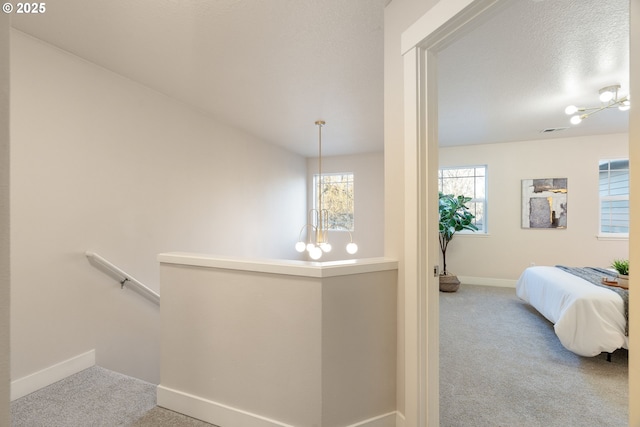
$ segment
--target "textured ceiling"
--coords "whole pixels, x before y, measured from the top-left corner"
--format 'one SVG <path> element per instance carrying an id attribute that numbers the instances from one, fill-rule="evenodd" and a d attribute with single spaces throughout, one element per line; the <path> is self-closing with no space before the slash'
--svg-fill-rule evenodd
<path id="1" fill-rule="evenodd" d="M 196 107 L 214 119 L 242 129 L 262 139 L 307 156 L 314 156 L 317 148 L 315 120 L 324 118 L 323 143 L 324 154 L 346 154 L 383 150 L 383 8 L 390 0 L 55 0 L 43 15 L 12 15 L 15 28 L 112 71 Z M 560 132 L 540 133 L 543 129 L 569 126 L 563 111 L 567 104 L 596 105 L 598 88 L 619 82 L 628 91 L 628 0 L 516 0 L 488 22 L 440 53 L 440 144 L 453 145 L 535 139 L 598 133 L 625 132 L 628 114 L 605 110 L 577 127 Z"/>
<path id="2" fill-rule="evenodd" d="M 580 136 L 585 135 L 624 132 L 628 130 L 628 113 L 612 109 L 597 113 L 577 126 L 569 125 L 569 116 L 564 114 L 565 107 L 572 104 L 584 107 L 597 107 L 601 105 L 598 99 L 599 89 L 614 84 L 621 84 L 621 91 L 629 94 L 629 51 L 628 0 L 518 0 L 460 41 L 449 47 L 439 55 L 440 139 L 443 145 L 457 145 Z M 543 129 L 571 127 L 559 132 L 541 133 Z"/>

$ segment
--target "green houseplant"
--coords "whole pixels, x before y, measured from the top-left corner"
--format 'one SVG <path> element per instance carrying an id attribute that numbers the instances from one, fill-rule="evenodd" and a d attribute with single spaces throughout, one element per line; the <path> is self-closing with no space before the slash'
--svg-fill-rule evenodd
<path id="1" fill-rule="evenodd" d="M 440 277 L 440 290 L 444 292 L 456 292 L 460 283 L 456 276 L 449 273 L 446 262 L 446 252 L 449 244 L 457 232 L 464 230 L 469 230 L 474 231 L 479 230 L 473 222 L 475 217 L 469 210 L 466 205 L 472 198 L 461 195 L 456 196 L 439 192 L 439 242 L 442 255 L 443 267 Z"/>
<path id="2" fill-rule="evenodd" d="M 617 271 L 618 275 L 618 284 L 623 287 L 628 288 L 629 278 L 629 263 L 628 259 L 617 259 L 612 262 L 611 267 Z"/>

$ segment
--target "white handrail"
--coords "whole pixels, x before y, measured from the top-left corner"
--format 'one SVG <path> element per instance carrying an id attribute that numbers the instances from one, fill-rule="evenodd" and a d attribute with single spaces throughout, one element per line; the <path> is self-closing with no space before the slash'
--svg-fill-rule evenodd
<path id="1" fill-rule="evenodd" d="M 87 251 L 85 254 L 89 260 L 94 266 L 101 267 L 102 270 L 118 280 L 122 288 L 127 284 L 130 285 L 131 289 L 139 293 L 153 302 L 160 305 L 160 295 L 156 292 L 148 287 L 107 260 L 94 252 Z"/>

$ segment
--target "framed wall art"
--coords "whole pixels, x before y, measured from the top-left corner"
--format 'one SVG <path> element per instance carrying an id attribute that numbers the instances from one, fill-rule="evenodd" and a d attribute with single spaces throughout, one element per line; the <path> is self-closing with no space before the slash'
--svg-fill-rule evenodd
<path id="1" fill-rule="evenodd" d="M 567 182 L 568 178 L 550 178 L 548 179 L 526 179 L 522 180 L 522 228 L 539 229 L 565 229 L 567 226 L 567 199 L 568 193 Z"/>

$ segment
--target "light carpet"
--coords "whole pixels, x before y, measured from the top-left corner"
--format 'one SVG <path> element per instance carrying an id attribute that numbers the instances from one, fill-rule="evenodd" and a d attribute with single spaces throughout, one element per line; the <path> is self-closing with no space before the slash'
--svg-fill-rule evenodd
<path id="1" fill-rule="evenodd" d="M 628 352 L 620 349 L 613 353 L 611 362 L 607 362 L 605 353 L 592 358 L 578 356 L 563 347 L 554 332 L 553 325 L 528 304 L 518 298 L 513 288 L 462 285 L 457 293 L 440 293 L 440 408 L 441 426 L 516 426 L 523 427 L 628 426 Z"/>
<path id="2" fill-rule="evenodd" d="M 147 427 L 212 427 L 209 424 L 169 410 L 156 406 L 156 386 L 152 384 L 96 366 L 94 366 L 21 398 L 11 402 L 12 427 L 115 427 L 124 426 Z"/>

